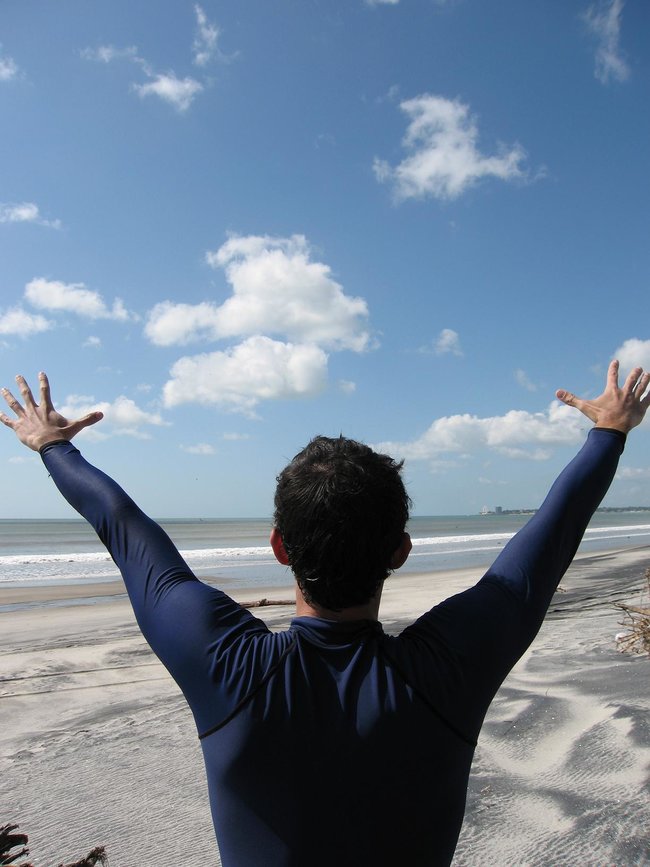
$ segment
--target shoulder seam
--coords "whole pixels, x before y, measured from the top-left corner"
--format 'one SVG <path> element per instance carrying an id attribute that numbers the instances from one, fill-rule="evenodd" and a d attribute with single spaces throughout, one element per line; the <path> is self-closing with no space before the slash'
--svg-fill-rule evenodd
<path id="1" fill-rule="evenodd" d="M 294 637 L 277 660 L 266 673 L 255 687 L 241 699 L 230 713 L 218 723 L 198 735 L 199 741 L 214 733 L 231 721 L 268 681 L 283 663 L 286 657 L 294 648 L 297 642 L 297 636 Z"/>

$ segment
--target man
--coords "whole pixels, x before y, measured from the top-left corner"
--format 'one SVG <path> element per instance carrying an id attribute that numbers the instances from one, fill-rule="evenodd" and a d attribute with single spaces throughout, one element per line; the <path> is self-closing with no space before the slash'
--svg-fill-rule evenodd
<path id="1" fill-rule="evenodd" d="M 395 461 L 351 440 L 316 438 L 279 476 L 271 544 L 279 562 L 290 565 L 296 577 L 297 616 L 288 630 L 276 634 L 219 590 L 196 580 L 162 529 L 144 514 L 116 483 L 85 461 L 69 441 L 77 432 L 101 419 L 101 412 L 70 422 L 53 409 L 46 374 L 40 374 L 40 405 L 36 403 L 23 377 L 17 377 L 24 406 L 5 388 L 2 393 L 16 417 L 0 416 L 27 446 L 38 451 L 60 492 L 93 526 L 120 568 L 139 624 L 147 640 L 179 684 L 193 712 L 204 754 L 214 823 L 224 867 L 319 867 L 447 865 L 451 861 L 461 826 L 471 761 L 484 715 L 502 680 L 536 635 L 556 587 L 574 555 L 589 520 L 610 485 L 629 430 L 640 423 L 650 403 L 650 374 L 636 368 L 619 389 L 617 362 L 611 362 L 604 394 L 591 402 L 559 390 L 557 396 L 596 423 L 579 454 L 560 475 L 539 511 L 506 547 L 478 585 L 432 608 L 396 637 L 385 636 L 377 617 L 383 579 L 407 559 L 411 543 L 405 529 L 409 503 Z"/>

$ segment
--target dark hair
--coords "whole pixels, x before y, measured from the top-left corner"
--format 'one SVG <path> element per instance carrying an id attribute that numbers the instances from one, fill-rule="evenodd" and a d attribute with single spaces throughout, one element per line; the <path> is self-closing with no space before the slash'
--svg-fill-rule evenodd
<path id="1" fill-rule="evenodd" d="M 403 464 L 386 455 L 376 453 L 366 445 L 344 437 L 332 438 L 318 436 L 299 452 L 277 478 L 274 523 L 282 538 L 292 571 L 307 602 L 336 611 L 369 602 L 389 574 L 391 557 L 401 544 L 410 504 L 400 473 Z"/>

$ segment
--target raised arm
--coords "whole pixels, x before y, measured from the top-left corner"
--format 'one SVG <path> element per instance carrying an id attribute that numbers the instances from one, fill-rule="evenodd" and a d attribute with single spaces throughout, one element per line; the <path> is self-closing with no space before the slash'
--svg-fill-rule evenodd
<path id="1" fill-rule="evenodd" d="M 90 523 L 113 558 L 123 577 L 138 621 L 146 637 L 157 652 L 155 611 L 169 590 L 180 581 L 196 580 L 166 533 L 146 515 L 116 482 L 100 470 L 88 463 L 70 441 L 80 430 L 101 420 L 102 412 L 92 412 L 78 420 L 69 420 L 56 411 L 52 403 L 48 379 L 45 373 L 39 373 L 40 399 L 38 404 L 23 376 L 16 377 L 24 405 L 6 388 L 1 389 L 3 396 L 16 417 L 12 419 L 0 412 L 0 421 L 12 430 L 27 447 L 39 452 L 58 489 L 73 508 Z"/>
<path id="2" fill-rule="evenodd" d="M 79 431 L 101 419 L 102 413 L 93 412 L 77 420 L 67 420 L 52 407 L 47 377 L 40 373 L 40 404 L 36 402 L 23 377 L 17 377 L 24 405 L 6 388 L 1 391 L 15 418 L 0 413 L 0 421 L 13 430 L 20 440 L 31 449 L 38 450 L 55 484 L 66 499 L 93 527 L 120 569 L 140 628 L 154 651 L 166 665 L 185 693 L 202 728 L 213 723 L 215 710 L 204 707 L 205 683 L 210 679 L 212 650 L 215 640 L 235 640 L 244 631 L 266 634 L 267 627 L 222 592 L 197 580 L 163 529 L 145 514 L 114 480 L 86 461 L 70 441 Z"/>
<path id="3" fill-rule="evenodd" d="M 571 562 L 589 521 L 608 489 L 614 476 L 627 432 L 641 422 L 650 402 L 650 398 L 645 392 L 650 382 L 650 375 L 637 368 L 630 374 L 622 388 L 618 388 L 618 362 L 611 362 L 604 393 L 590 402 L 565 391 L 557 391 L 558 399 L 575 407 L 596 423 L 581 450 L 556 479 L 540 509 L 510 541 L 478 584 L 436 606 L 403 633 L 426 640 L 433 633 L 436 647 L 444 646 L 450 649 L 462 674 L 456 676 L 449 687 L 448 700 L 438 710 L 471 740 L 476 740 L 486 709 L 503 679 L 534 638 L 543 620 L 558 583 Z"/>
<path id="4" fill-rule="evenodd" d="M 615 359 L 609 366 L 605 388 L 602 394 L 593 400 L 582 399 L 565 390 L 556 391 L 557 398 L 580 411 L 596 424 L 583 448 L 556 480 L 538 512 L 510 542 L 495 562 L 486 577 L 497 577 L 527 603 L 526 638 L 530 641 L 539 627 L 558 584 L 574 556 L 588 523 L 612 482 L 627 433 L 642 421 L 650 401 L 650 393 L 645 395 L 650 379 L 650 375 L 637 366 L 628 376 L 622 388 L 618 384 L 619 363 Z"/>

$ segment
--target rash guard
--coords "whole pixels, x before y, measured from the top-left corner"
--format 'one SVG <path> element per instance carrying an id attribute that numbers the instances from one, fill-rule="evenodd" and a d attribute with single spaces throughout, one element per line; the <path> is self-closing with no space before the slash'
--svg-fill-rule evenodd
<path id="1" fill-rule="evenodd" d="M 271 632 L 263 622 L 219 590 L 197 580 L 167 535 L 112 479 L 88 463 L 71 443 L 56 442 L 41 449 L 44 463 L 63 496 L 93 526 L 122 573 L 137 621 L 147 641 L 179 685 L 194 716 L 204 756 L 213 821 L 224 867 L 376 867 L 449 865 L 461 827 L 472 756 L 485 713 L 503 679 L 537 634 L 556 587 L 574 555 L 591 516 L 611 483 L 626 437 L 617 431 L 593 428 L 580 452 L 558 477 L 541 508 L 516 535 L 477 584 L 428 610 L 397 636 L 388 636 L 377 621 L 336 622 L 312 617 L 295 617 L 286 631 Z"/>

